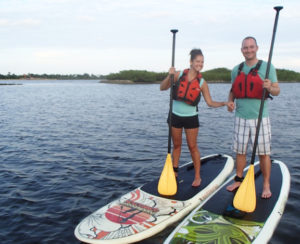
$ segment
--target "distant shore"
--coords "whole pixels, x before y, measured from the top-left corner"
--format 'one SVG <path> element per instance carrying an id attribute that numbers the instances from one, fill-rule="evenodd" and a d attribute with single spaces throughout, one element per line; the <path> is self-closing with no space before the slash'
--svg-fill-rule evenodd
<path id="1" fill-rule="evenodd" d="M 137 81 L 135 82 L 131 80 L 127 80 L 117 79 L 113 80 L 101 79 L 93 79 L 99 83 L 108 84 L 118 84 L 131 85 L 160 84 L 161 82 L 162 81 L 146 82 L 141 82 Z M 25 79 L 0 79 L 0 86 L 6 86 L 19 85 L 23 85 L 22 83 L 18 83 L 18 82 L 22 82 Z M 228 84 L 232 83 L 230 81 L 216 80 L 207 80 L 207 83 L 210 84 Z M 62 80 L 56 79 L 55 79 L 33 79 L 33 81 L 67 81 L 63 79 Z M 280 85 L 280 83 L 299 83 L 299 81 L 278 81 Z M 78 81 L 78 79 L 72 79 L 74 80 L 68 79 L 68 81 Z M 27 78 L 26 82 L 28 80 Z"/>
<path id="2" fill-rule="evenodd" d="M 141 84 L 160 84 L 161 82 L 162 81 L 150 82 L 134 82 L 130 80 L 100 80 L 99 83 L 114 84 L 136 84 L 134 85 Z M 213 80 L 211 81 L 207 81 L 208 84 L 228 84 L 232 83 L 229 81 L 225 81 L 219 80 L 215 81 Z M 279 83 L 299 83 L 299 81 L 279 81 Z"/>
<path id="3" fill-rule="evenodd" d="M 158 84 L 162 81 L 150 82 L 134 82 L 130 80 L 100 80 L 99 83 L 114 84 Z"/>
<path id="4" fill-rule="evenodd" d="M 1 86 L 5 86 L 16 85 L 23 85 L 20 83 L 0 83 Z"/>
<path id="5" fill-rule="evenodd" d="M 116 73 L 111 73 L 107 75 L 97 75 L 85 73 L 83 74 L 34 74 L 30 73 L 21 75 L 17 75 L 9 73 L 6 75 L 0 74 L 0 80 L 7 80 L 8 82 L 3 81 L 3 83 L 7 83 L 13 80 L 59 80 L 95 80 L 101 83 L 118 84 L 156 84 L 161 82 L 169 74 L 166 72 L 156 72 L 144 70 L 123 70 Z M 223 67 L 224 68 L 219 68 L 203 71 L 202 74 L 205 80 L 209 83 L 230 83 L 231 79 L 231 70 Z M 291 83 L 300 82 L 300 72 L 296 72 L 291 70 L 283 69 L 276 69 L 277 74 L 277 78 L 279 82 L 286 83 Z"/>

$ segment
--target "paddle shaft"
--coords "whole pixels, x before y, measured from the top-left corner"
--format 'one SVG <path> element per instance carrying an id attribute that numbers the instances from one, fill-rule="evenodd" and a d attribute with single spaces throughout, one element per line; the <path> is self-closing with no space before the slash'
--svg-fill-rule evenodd
<path id="1" fill-rule="evenodd" d="M 251 162 L 249 163 L 254 164 L 255 158 L 255 154 L 257 146 L 258 140 L 258 136 L 259 134 L 262 117 L 262 115 L 264 104 L 266 92 L 266 88 L 264 88 L 263 91 L 263 95 L 261 101 L 259 112 L 258 120 L 257 125 L 255 137 L 252 154 L 251 161 Z M 273 51 L 274 41 L 275 43 L 275 38 L 277 27 L 278 20 L 279 16 L 279 11 L 284 7 L 280 6 L 277 6 L 273 8 L 276 10 L 276 15 L 273 30 L 271 45 L 270 49 L 269 54 L 266 72 L 265 79 L 268 79 L 271 63 Z"/>
<path id="2" fill-rule="evenodd" d="M 168 144 L 168 153 L 171 153 L 171 145 L 172 127 L 172 117 L 173 97 L 173 90 L 174 78 L 174 74 L 172 74 L 170 78 L 171 79 L 170 96 L 170 102 L 169 119 L 169 127 Z M 173 34 L 172 51 L 172 67 L 174 67 L 175 59 L 175 47 L 176 33 L 179 31 L 175 29 L 172 29 L 171 31 Z"/>

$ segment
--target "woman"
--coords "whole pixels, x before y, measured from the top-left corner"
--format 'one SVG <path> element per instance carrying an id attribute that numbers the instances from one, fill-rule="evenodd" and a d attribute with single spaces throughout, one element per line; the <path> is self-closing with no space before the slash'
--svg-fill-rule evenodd
<path id="1" fill-rule="evenodd" d="M 174 67 L 170 68 L 168 76 L 160 83 L 160 90 L 167 90 L 171 85 L 171 75 L 174 75 L 175 85 L 173 89 L 173 94 L 172 125 L 173 157 L 173 165 L 176 177 L 178 170 L 178 165 L 181 152 L 182 138 L 182 130 L 185 129 L 186 137 L 189 150 L 194 164 L 195 172 L 195 177 L 192 186 L 197 187 L 201 185 L 200 170 L 200 153 L 197 144 L 197 139 L 199 127 L 198 109 L 197 106 L 200 100 L 201 92 L 208 106 L 216 108 L 227 105 L 227 102 L 217 102 L 212 100 L 207 83 L 204 80 L 200 72 L 203 69 L 204 59 L 201 49 L 193 49 L 190 53 L 190 69 L 187 69 L 181 72 L 176 72 Z"/>

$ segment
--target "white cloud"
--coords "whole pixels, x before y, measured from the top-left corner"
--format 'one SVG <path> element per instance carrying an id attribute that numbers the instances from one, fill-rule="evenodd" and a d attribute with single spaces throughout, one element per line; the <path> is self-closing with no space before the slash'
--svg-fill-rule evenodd
<path id="1" fill-rule="evenodd" d="M 20 27 L 22 28 L 27 27 L 36 26 L 40 25 L 41 22 L 39 20 L 30 18 L 27 18 L 23 19 L 0 19 L 0 26 L 5 27 Z"/>
<path id="2" fill-rule="evenodd" d="M 85 15 L 81 15 L 83 16 L 79 16 L 77 17 L 79 21 L 88 22 L 95 22 L 96 18 L 91 16 Z"/>

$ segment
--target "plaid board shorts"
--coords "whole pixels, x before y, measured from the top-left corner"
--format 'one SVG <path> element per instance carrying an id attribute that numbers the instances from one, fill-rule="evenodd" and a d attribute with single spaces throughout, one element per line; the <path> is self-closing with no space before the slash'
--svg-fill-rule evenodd
<path id="1" fill-rule="evenodd" d="M 233 151 L 239 154 L 246 154 L 249 140 L 251 141 L 252 151 L 253 147 L 258 119 L 245 119 L 236 117 L 234 126 Z M 258 138 L 258 142 L 257 146 L 256 155 L 270 155 L 271 151 L 271 127 L 269 117 L 265 117 L 267 118 L 262 118 L 261 125 Z"/>

